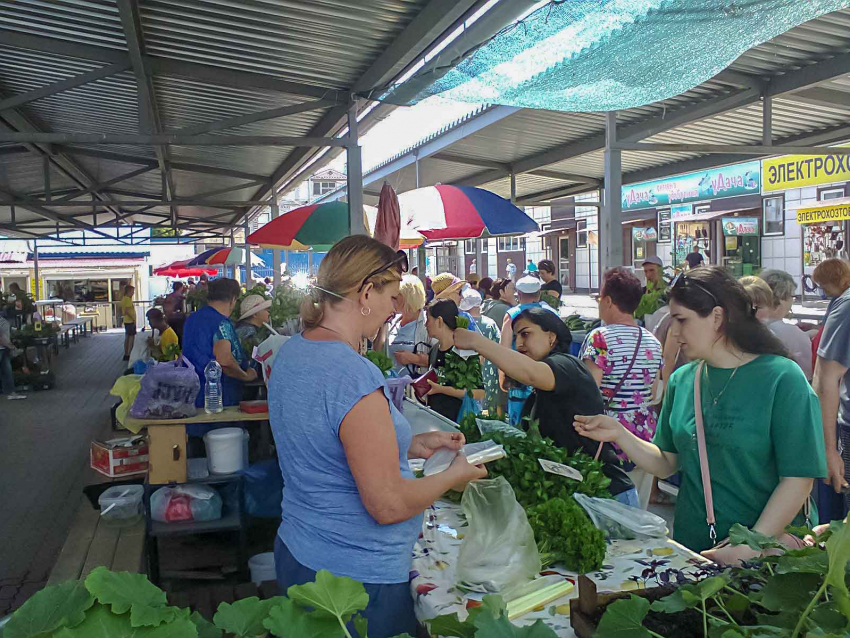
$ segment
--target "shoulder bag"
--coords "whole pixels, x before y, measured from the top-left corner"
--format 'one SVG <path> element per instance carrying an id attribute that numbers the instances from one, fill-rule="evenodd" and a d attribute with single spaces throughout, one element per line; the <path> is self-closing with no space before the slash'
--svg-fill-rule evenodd
<path id="1" fill-rule="evenodd" d="M 709 536 L 714 547 L 722 547 L 730 544 L 728 539 L 717 543 L 716 523 L 706 443 L 701 401 L 701 381 L 702 373 L 705 363 L 701 361 L 697 368 L 694 386 L 694 403 L 696 427 L 696 435 L 700 467 L 706 510 L 706 520 L 709 530 Z M 778 542 L 791 550 L 806 547 L 806 543 L 798 537 L 789 533 L 785 533 L 776 538 Z M 807 499 L 804 509 L 807 527 L 811 527 L 810 518 L 810 503 Z"/>

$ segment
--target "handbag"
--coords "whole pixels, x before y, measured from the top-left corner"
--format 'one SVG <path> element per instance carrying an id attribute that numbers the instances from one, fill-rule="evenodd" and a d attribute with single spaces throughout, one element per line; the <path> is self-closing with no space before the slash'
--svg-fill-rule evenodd
<path id="1" fill-rule="evenodd" d="M 716 531 L 716 523 L 706 443 L 701 401 L 701 378 L 705 363 L 703 360 L 697 368 L 694 386 L 694 399 L 697 445 L 706 511 L 706 520 L 709 530 L 709 536 L 715 548 L 725 546 L 729 544 L 728 538 L 718 543 Z M 789 532 L 777 537 L 777 542 L 790 549 L 799 549 L 807 546 L 803 540 Z M 808 498 L 804 509 L 807 527 L 811 527 L 810 520 L 810 504 Z"/>
<path id="2" fill-rule="evenodd" d="M 604 392 L 602 397 L 606 399 L 605 406 L 606 409 L 611 409 L 614 401 L 618 393 L 626 381 L 634 366 L 641 346 L 643 329 L 639 325 L 637 328 L 639 332 L 635 350 L 627 368 L 621 378 L 607 397 Z M 600 442 L 593 460 L 598 460 L 604 444 Z"/>

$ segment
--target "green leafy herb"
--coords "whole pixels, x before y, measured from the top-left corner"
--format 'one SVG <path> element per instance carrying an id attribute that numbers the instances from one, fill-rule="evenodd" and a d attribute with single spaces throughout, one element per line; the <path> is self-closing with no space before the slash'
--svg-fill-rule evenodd
<path id="1" fill-rule="evenodd" d="M 533 530 L 541 556 L 548 563 L 563 563 L 570 570 L 581 574 L 601 569 L 605 557 L 606 545 L 603 532 L 595 527 L 583 509 L 572 499 L 555 498 L 528 509 L 527 513 L 529 522 Z"/>
<path id="2" fill-rule="evenodd" d="M 348 632 L 345 626 L 355 614 L 365 609 L 368 604 L 369 597 L 362 584 L 350 579 L 336 577 L 326 570 L 322 570 L 317 573 L 316 582 L 290 587 L 287 592 L 288 597 L 297 604 L 313 608 L 317 614 L 331 618 L 335 618 L 348 637 Z"/>
<path id="3" fill-rule="evenodd" d="M 106 605 L 96 604 L 86 613 L 85 620 L 80 624 L 72 628 L 67 627 L 54 634 L 54 638 L 196 638 L 198 634 L 195 625 L 189 618 L 189 613 L 187 609 L 172 621 L 157 627 L 137 627 L 132 624 L 129 613 L 117 614 Z"/>
<path id="4" fill-rule="evenodd" d="M 608 606 L 605 613 L 601 619 L 595 634 L 596 638 L 647 638 L 658 635 L 651 632 L 643 627 L 642 623 L 650 608 L 650 603 L 644 598 L 631 595 L 628 599 L 616 600 Z"/>
<path id="5" fill-rule="evenodd" d="M 222 638 L 222 630 L 218 629 L 215 625 L 203 617 L 199 612 L 196 611 L 191 614 L 189 618 L 196 627 L 198 634 L 198 638 Z"/>
<path id="6" fill-rule="evenodd" d="M 479 356 L 471 356 L 466 360 L 453 350 L 449 350 L 445 355 L 445 365 L 438 369 L 439 384 L 471 392 L 482 387 L 483 381 L 481 364 Z"/>
<path id="7" fill-rule="evenodd" d="M 306 612 L 291 600 L 284 598 L 279 605 L 272 608 L 268 617 L 264 622 L 264 626 L 275 636 L 282 638 L 288 638 L 293 635 L 302 638 L 340 638 L 346 635 L 344 630 L 336 618 L 316 612 Z"/>
<path id="8" fill-rule="evenodd" d="M 499 596 L 490 595 L 483 597 L 481 606 L 469 608 L 467 620 L 460 621 L 456 613 L 440 616 L 428 622 L 431 635 L 458 638 L 556 638 L 556 633 L 539 619 L 531 626 L 518 627 L 510 623 L 504 603 Z"/>
<path id="9" fill-rule="evenodd" d="M 84 621 L 86 612 L 94 603 L 94 599 L 81 581 L 69 581 L 58 585 L 47 587 L 25 602 L 15 613 L 3 631 L 4 638 L 27 638 L 49 633 L 63 626 L 72 627 Z"/>
<path id="10" fill-rule="evenodd" d="M 379 368 L 379 369 L 385 376 L 393 367 L 393 361 L 383 352 L 369 350 L 366 354 L 365 357 Z"/>
<path id="11" fill-rule="evenodd" d="M 158 361 L 165 362 L 173 361 L 179 358 L 182 352 L 181 348 L 179 343 L 171 343 L 161 350 L 161 354 Z"/>
<path id="12" fill-rule="evenodd" d="M 470 324 L 469 319 L 463 316 L 458 316 L 456 319 L 456 324 L 457 328 L 464 329 L 468 329 Z"/>
<path id="13" fill-rule="evenodd" d="M 278 597 L 262 600 L 257 597 L 251 597 L 231 603 L 221 603 L 213 619 L 215 626 L 226 632 L 247 638 L 252 638 L 267 633 L 263 622 L 269 615 L 272 609 L 281 604 L 284 598 Z"/>
<path id="14" fill-rule="evenodd" d="M 168 607 L 166 593 L 151 583 L 144 574 L 132 574 L 128 572 L 113 572 L 103 567 L 98 567 L 89 574 L 85 581 L 87 589 L 101 604 L 110 606 L 114 614 L 123 614 L 129 610 L 133 627 L 155 626 L 172 621 L 175 617 L 176 608 Z"/>

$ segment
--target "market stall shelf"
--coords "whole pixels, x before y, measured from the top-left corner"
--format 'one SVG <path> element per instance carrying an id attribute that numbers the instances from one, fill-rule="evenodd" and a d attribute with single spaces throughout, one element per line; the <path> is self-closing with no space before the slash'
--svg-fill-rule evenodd
<path id="1" fill-rule="evenodd" d="M 460 505 L 440 500 L 426 511 L 422 532 L 414 547 L 411 571 L 411 587 L 417 618 L 422 622 L 447 614 L 456 613 L 463 619 L 469 607 L 477 606 L 483 594 L 470 591 L 457 582 L 455 571 L 459 551 L 467 524 L 463 517 Z M 594 582 L 599 591 L 616 592 L 644 589 L 657 586 L 664 573 L 675 582 L 681 577 L 694 577 L 709 561 L 668 538 L 646 540 L 614 541 L 608 544 L 605 561 L 601 570 L 585 575 Z M 529 625 L 540 619 L 555 631 L 558 636 L 572 638 L 576 635 L 570 623 L 570 601 L 579 595 L 576 587 L 569 594 L 514 620 L 517 625 Z M 555 565 L 543 571 L 541 575 L 560 575 L 576 586 L 579 574 L 568 571 L 561 566 Z"/>

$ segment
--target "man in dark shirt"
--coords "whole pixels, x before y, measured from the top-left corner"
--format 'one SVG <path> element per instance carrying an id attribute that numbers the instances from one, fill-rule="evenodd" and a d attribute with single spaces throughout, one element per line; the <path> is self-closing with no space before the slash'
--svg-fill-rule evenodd
<path id="1" fill-rule="evenodd" d="M 547 294 L 556 298 L 560 299 L 563 293 L 563 288 L 561 283 L 557 280 L 555 264 L 552 260 L 545 259 L 538 262 L 538 268 L 540 277 L 544 283 L 541 288 L 541 292 L 544 296 Z"/>
<path id="2" fill-rule="evenodd" d="M 704 259 L 703 255 L 699 251 L 699 247 L 695 244 L 691 252 L 686 256 L 686 260 L 688 264 L 690 269 L 696 268 L 704 264 Z"/>

